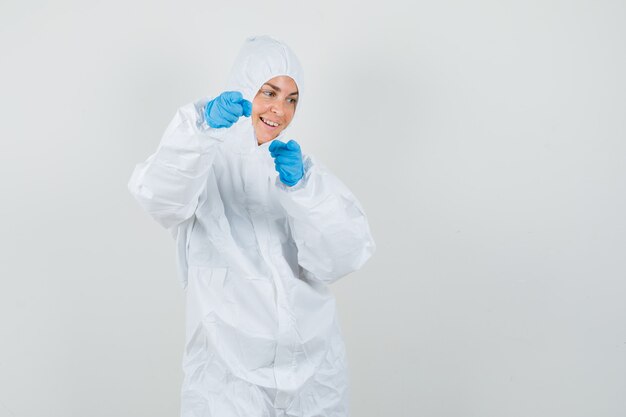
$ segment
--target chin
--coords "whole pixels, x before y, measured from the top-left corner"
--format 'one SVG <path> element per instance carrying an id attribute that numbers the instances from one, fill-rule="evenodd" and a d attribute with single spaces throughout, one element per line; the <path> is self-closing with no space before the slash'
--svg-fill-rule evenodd
<path id="1" fill-rule="evenodd" d="M 274 139 L 273 137 L 263 136 L 258 136 L 257 134 L 257 141 L 259 145 L 265 143 Z"/>
<path id="2" fill-rule="evenodd" d="M 269 135 L 265 132 L 259 135 L 258 132 L 254 132 L 256 133 L 257 142 L 260 144 L 261 144 L 274 140 L 280 133 L 279 131 L 278 134 L 274 135 Z"/>

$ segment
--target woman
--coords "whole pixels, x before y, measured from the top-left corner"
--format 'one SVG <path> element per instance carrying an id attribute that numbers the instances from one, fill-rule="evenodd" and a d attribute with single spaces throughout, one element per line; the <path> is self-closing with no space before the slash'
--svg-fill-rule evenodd
<path id="1" fill-rule="evenodd" d="M 156 152 L 135 168 L 129 184 L 130 191 L 148 213 L 177 239 L 179 269 L 186 295 L 186 345 L 183 362 L 182 417 L 348 416 L 348 386 L 345 351 L 336 314 L 334 298 L 327 285 L 361 267 L 375 249 L 363 209 L 351 192 L 323 166 L 301 153 L 298 142 L 285 140 L 285 129 L 292 121 L 303 92 L 301 65 L 291 50 L 282 43 L 267 36 L 248 38 L 237 58 L 224 93 L 211 100 L 203 100 L 181 107 L 168 127 Z"/>

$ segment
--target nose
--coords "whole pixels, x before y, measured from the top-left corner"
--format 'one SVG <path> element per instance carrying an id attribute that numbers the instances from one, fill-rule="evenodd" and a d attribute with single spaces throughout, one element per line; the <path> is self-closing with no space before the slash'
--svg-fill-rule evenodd
<path id="1" fill-rule="evenodd" d="M 283 101 L 279 101 L 275 103 L 274 102 L 272 108 L 272 112 L 280 116 L 282 116 L 284 113 L 284 103 L 281 102 Z"/>

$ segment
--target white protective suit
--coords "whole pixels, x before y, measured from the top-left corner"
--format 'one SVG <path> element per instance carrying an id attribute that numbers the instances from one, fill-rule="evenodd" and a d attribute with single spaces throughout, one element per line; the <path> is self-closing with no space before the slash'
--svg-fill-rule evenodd
<path id="1" fill-rule="evenodd" d="M 305 176 L 292 188 L 279 181 L 268 147 L 271 141 L 258 146 L 250 117 L 241 117 L 231 128 L 217 129 L 208 126 L 203 115 L 208 98 L 181 107 L 165 132 L 155 153 L 135 168 L 128 186 L 139 203 L 159 224 L 169 229 L 177 241 L 179 269 L 186 295 L 186 344 L 183 361 L 182 417 L 344 417 L 348 416 L 348 385 L 345 349 L 336 315 L 335 300 L 327 285 L 360 268 L 373 252 L 375 247 L 363 209 L 352 193 L 335 176 L 309 156 L 304 155 Z M 246 40 L 224 91 L 240 91 L 251 103 L 263 83 L 279 74 L 294 78 L 302 100 L 302 70 L 297 58 L 285 44 L 263 35 Z M 276 138 L 287 142 L 284 131 Z"/>

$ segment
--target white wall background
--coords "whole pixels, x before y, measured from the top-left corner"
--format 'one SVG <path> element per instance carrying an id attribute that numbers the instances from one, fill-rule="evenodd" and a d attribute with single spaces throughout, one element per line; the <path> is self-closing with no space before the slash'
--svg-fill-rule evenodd
<path id="1" fill-rule="evenodd" d="M 276 1 L 81 2 L 1 0 L 0 5 L 0 214 L 2 221 L 0 280 L 0 417 L 169 417 L 178 415 L 183 339 L 183 293 L 177 282 L 173 239 L 140 209 L 125 188 L 133 166 L 152 153 L 176 108 L 200 96 L 219 93 L 239 46 L 248 35 L 271 34 L 288 42 L 300 57 L 307 71 L 308 97 L 293 132 L 307 152 L 315 154 L 354 190 L 368 212 L 379 251 L 364 269 L 335 284 L 353 380 L 353 417 L 405 416 L 454 417 L 626 416 L 626 77 L 626 4 L 622 1 L 448 1 L 314 2 Z"/>

